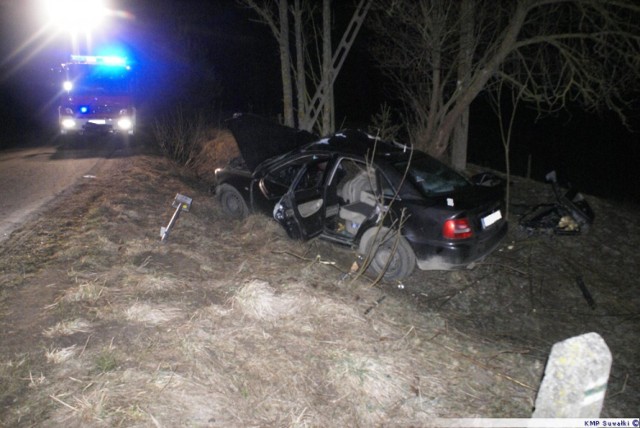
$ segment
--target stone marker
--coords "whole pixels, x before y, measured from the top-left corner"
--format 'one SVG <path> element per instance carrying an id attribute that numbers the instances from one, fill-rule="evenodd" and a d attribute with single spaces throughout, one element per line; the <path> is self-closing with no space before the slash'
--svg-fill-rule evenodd
<path id="1" fill-rule="evenodd" d="M 546 367 L 545 372 L 536 400 L 532 418 L 599 418 L 602 408 L 612 361 L 612 355 L 607 345 L 600 335 L 592 332 L 564 340 L 553 345 Z"/>

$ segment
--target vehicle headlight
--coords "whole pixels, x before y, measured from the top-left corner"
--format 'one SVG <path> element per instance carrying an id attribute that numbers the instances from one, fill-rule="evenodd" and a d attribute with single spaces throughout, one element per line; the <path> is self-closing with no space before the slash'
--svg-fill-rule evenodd
<path id="1" fill-rule="evenodd" d="M 70 118 L 64 118 L 61 123 L 62 127 L 66 129 L 70 129 L 75 127 L 76 123 L 74 119 Z"/>
<path id="2" fill-rule="evenodd" d="M 117 122 L 118 127 L 122 130 L 129 130 L 131 129 L 133 125 L 132 120 L 128 117 L 121 117 Z"/>

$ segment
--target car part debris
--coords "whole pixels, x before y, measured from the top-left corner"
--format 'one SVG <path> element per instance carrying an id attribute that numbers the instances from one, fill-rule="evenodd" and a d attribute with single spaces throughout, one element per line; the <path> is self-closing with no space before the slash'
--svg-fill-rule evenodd
<path id="1" fill-rule="evenodd" d="M 383 295 L 383 296 L 376 300 L 373 305 L 372 305 L 365 310 L 364 315 L 365 315 L 369 314 L 372 310 L 382 303 L 386 298 L 386 295 Z"/>
<path id="2" fill-rule="evenodd" d="M 591 309 L 595 309 L 596 308 L 596 304 L 591 294 L 587 288 L 582 277 L 578 276 L 576 279 L 576 283 L 580 289 L 584 297 L 591 308 Z"/>
<path id="3" fill-rule="evenodd" d="M 595 215 L 589 204 L 580 192 L 571 186 L 565 193 L 562 193 L 557 181 L 557 176 L 555 170 L 547 174 L 546 179 L 552 186 L 556 201 L 552 203 L 541 204 L 533 206 L 522 215 L 519 222 L 520 227 L 527 231 L 530 234 L 537 232 L 549 232 L 559 235 L 576 235 L 587 231 L 594 221 Z"/>
<path id="4" fill-rule="evenodd" d="M 192 204 L 192 198 L 178 193 L 173 201 L 172 206 L 176 209 L 169 223 L 166 227 L 161 227 L 160 236 L 161 234 L 161 242 L 166 242 L 169 236 L 170 231 L 174 226 L 182 211 L 189 212 Z"/>

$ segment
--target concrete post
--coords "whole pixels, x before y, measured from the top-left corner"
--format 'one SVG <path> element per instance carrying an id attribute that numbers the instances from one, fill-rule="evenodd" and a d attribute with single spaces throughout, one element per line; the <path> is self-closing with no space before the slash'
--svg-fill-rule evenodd
<path id="1" fill-rule="evenodd" d="M 583 335 L 570 338 L 553 345 L 546 367 L 544 377 L 537 396 L 535 404 L 534 418 L 598 418 L 601 412 L 606 391 L 612 360 L 611 352 L 601 336 L 596 333 L 588 333 Z"/>

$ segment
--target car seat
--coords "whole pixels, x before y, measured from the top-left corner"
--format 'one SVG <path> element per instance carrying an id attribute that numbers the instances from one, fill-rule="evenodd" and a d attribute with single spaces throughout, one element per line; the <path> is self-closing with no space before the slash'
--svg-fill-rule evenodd
<path id="1" fill-rule="evenodd" d="M 355 177 L 347 182 L 341 190 L 341 197 L 348 203 L 340 207 L 339 214 L 340 218 L 345 221 L 345 228 L 348 233 L 355 235 L 363 222 L 369 218 L 376 212 L 377 202 L 372 186 L 375 179 L 370 172 L 368 175 L 364 170 Z"/>

